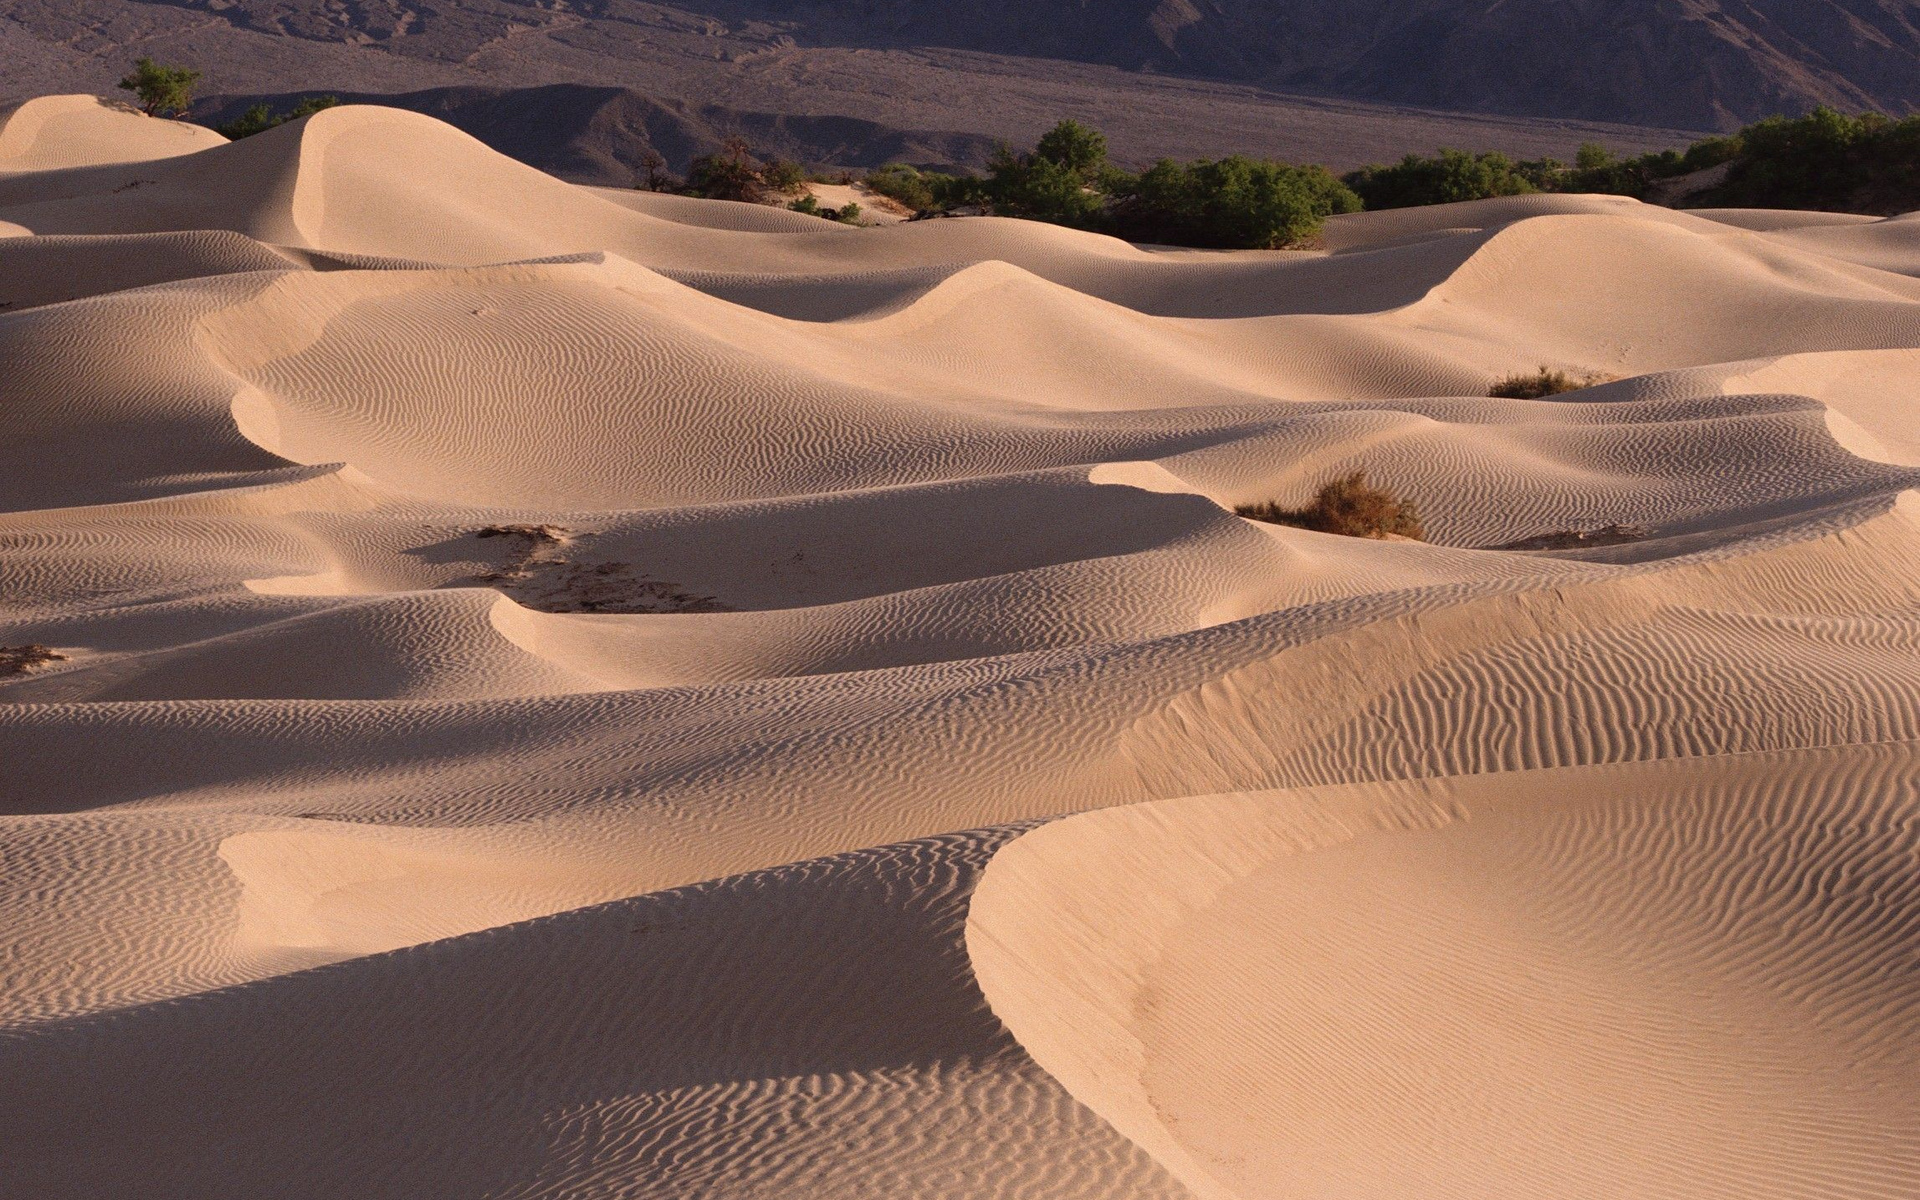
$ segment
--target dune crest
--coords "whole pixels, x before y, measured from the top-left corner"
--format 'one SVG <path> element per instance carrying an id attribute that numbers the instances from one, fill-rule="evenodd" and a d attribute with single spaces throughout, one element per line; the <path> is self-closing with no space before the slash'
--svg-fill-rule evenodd
<path id="1" fill-rule="evenodd" d="M 1919 222 L 1668 211 L 1611 197 L 1535 197 L 1336 218 L 1324 252 L 1182 253 L 998 217 L 853 229 L 794 213 L 568 186 L 423 115 L 344 105 L 231 144 L 85 98 L 49 97 L 0 115 L 0 1015 L 0 1194 L 62 1196 L 1050 1197 L 1908 1195 L 1917 1178 L 1912 745 L 1920 741 Z M 1417 509 L 1423 537 L 1341 537 L 1275 522 L 1355 472 Z M 1593 383 L 1540 401 L 1490 398 L 1496 380 L 1547 366 Z"/>

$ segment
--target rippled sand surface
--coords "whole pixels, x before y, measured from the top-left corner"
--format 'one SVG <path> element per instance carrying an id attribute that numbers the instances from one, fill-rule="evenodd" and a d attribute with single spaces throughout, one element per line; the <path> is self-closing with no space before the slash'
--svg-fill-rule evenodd
<path id="1" fill-rule="evenodd" d="M 1920 220 L 1666 210 L 1611 197 L 1530 197 L 1335 219 L 1318 253 L 1174 252 L 992 217 L 854 229 L 770 208 L 576 188 L 537 173 L 422 115 L 344 106 L 236 143 L 73 96 L 0 112 L 0 936 L 0 1193 L 30 1197 L 1912 1197 L 1920 1188 L 1920 450 Z M 1356 468 L 1420 504 L 1429 542 L 1353 540 L 1237 518 L 1238 503 L 1295 503 Z M 1487 399 L 1493 380 L 1545 364 L 1608 381 L 1544 401 Z M 1617 525 L 1644 536 L 1559 550 L 1490 549 Z"/>

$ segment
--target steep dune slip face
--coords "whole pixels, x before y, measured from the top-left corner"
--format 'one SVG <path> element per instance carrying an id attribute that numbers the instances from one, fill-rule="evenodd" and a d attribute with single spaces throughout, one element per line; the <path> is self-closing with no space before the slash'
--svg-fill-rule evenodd
<path id="1" fill-rule="evenodd" d="M 756 210 L 628 201 L 545 177 L 422 115 L 342 106 L 231 145 L 83 97 L 50 97 L 0 115 L 0 1195 L 153 1196 L 1897 1197 L 1920 1189 L 1913 747 L 1920 737 L 1920 447 L 1911 370 L 1920 342 L 1910 223 L 1669 212 L 1611 198 L 1539 197 L 1337 219 L 1322 253 L 1164 253 L 1040 224 L 984 218 L 861 230 Z M 1418 503 L 1427 540 L 1346 538 L 1238 518 L 1236 504 L 1298 505 L 1353 470 Z M 1608 381 L 1544 401 L 1488 399 L 1495 379 L 1544 365 Z"/>

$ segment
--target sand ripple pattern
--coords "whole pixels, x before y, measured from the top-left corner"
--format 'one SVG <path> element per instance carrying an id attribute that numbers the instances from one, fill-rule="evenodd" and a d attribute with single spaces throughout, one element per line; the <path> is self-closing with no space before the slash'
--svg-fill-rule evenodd
<path id="1" fill-rule="evenodd" d="M 230 145 L 75 96 L 0 111 L 0 830 L 0 1193 L 19 1196 L 1246 1197 L 1899 1197 L 1920 1190 L 1913 748 L 1920 736 L 1920 294 L 1910 219 L 1832 225 L 1559 196 L 1340 218 L 1317 253 L 1175 253 L 990 217 L 861 229 L 566 186 L 421 115 L 345 106 Z M 1238 519 L 1237 503 L 1294 502 L 1356 468 L 1420 502 L 1431 541 L 1349 540 Z M 1546 363 L 1611 381 L 1546 401 L 1487 399 L 1492 380 Z M 1647 531 L 1628 543 L 1548 552 L 1486 548 L 1616 524 Z"/>

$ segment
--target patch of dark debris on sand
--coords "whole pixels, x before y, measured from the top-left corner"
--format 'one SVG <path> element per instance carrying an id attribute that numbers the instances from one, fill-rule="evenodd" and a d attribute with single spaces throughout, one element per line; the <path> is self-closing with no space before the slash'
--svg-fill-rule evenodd
<path id="1" fill-rule="evenodd" d="M 53 662 L 65 661 L 70 657 L 39 643 L 13 646 L 0 646 L 0 678 L 24 675 Z"/>
<path id="2" fill-rule="evenodd" d="M 1567 529 L 1532 536 L 1508 543 L 1487 547 L 1483 549 L 1506 551 L 1533 551 L 1582 549 L 1618 545 L 1645 540 L 1652 533 L 1647 527 L 1638 525 L 1612 524 L 1591 529 Z"/>
<path id="3" fill-rule="evenodd" d="M 527 608 L 554 613 L 705 613 L 734 611 L 715 597 L 693 593 L 672 582 L 657 579 L 635 565 L 621 561 L 574 561 L 570 551 L 594 536 L 551 524 L 502 525 L 487 526 L 473 532 L 476 539 L 511 538 L 517 543 L 500 567 L 445 586 L 493 586 Z"/>

